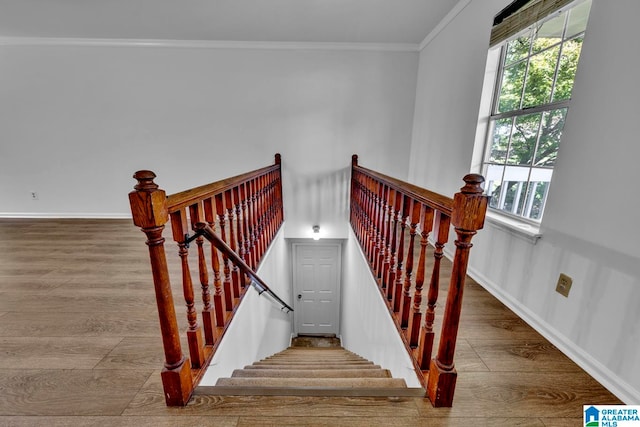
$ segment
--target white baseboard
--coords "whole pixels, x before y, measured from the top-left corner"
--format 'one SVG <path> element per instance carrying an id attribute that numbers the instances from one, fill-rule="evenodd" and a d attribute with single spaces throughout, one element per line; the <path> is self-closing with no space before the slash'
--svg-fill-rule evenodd
<path id="1" fill-rule="evenodd" d="M 0 212 L 0 218 L 19 218 L 42 219 L 131 219 L 132 215 L 129 213 L 76 213 L 78 212 L 70 213 L 66 212 L 58 213 L 45 213 L 23 212 Z"/>
<path id="2" fill-rule="evenodd" d="M 556 329 L 510 295 L 502 290 L 498 285 L 486 277 L 476 269 L 469 267 L 467 274 L 529 325 L 549 341 L 574 362 L 625 403 L 636 405 L 640 403 L 640 392 L 627 382 L 570 340 Z M 453 254 L 445 249 L 445 256 L 451 260 Z"/>

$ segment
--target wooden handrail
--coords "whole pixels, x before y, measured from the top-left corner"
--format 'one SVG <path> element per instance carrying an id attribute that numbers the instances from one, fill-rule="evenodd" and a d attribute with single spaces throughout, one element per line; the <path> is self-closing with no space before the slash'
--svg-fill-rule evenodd
<path id="1" fill-rule="evenodd" d="M 385 182 L 392 190 L 399 191 L 412 198 L 434 209 L 444 213 L 450 216 L 453 209 L 453 199 L 449 197 L 440 194 L 394 178 L 361 166 L 355 164 L 353 169 L 361 172 L 382 182 Z"/>
<path id="2" fill-rule="evenodd" d="M 464 176 L 465 186 L 451 198 L 357 165 L 359 159 L 355 154 L 352 158 L 351 213 L 351 225 L 374 275 L 407 350 L 413 361 L 416 372 L 434 406 L 451 406 L 457 375 L 453 362 L 465 280 L 472 237 L 483 227 L 488 201 L 482 190 L 483 177 L 474 173 Z M 433 359 L 435 309 L 439 294 L 440 260 L 443 256 L 443 249 L 448 239 L 451 225 L 457 234 L 450 285 L 448 290 L 437 355 Z M 430 280 L 425 281 L 426 249 L 432 231 L 434 236 L 434 262 Z M 414 249 L 419 228 L 420 249 L 414 278 Z M 421 309 L 423 285 L 428 284 L 426 314 Z M 405 234 L 409 228 L 409 243 L 407 247 Z"/>
<path id="3" fill-rule="evenodd" d="M 222 180 L 196 187 L 176 193 L 167 196 L 167 209 L 171 212 L 186 208 L 197 202 L 224 192 L 238 186 L 240 184 L 279 169 L 279 162 L 274 165 L 269 166 Z M 276 162 L 279 158 L 279 154 L 276 154 Z"/>
<path id="4" fill-rule="evenodd" d="M 281 156 L 276 154 L 274 164 L 260 169 L 177 193 L 169 196 L 154 182 L 155 174 L 151 171 L 139 171 L 133 176 L 138 182 L 129 196 L 133 221 L 146 234 L 158 310 L 165 360 L 161 375 L 167 406 L 183 406 L 187 404 L 195 387 L 202 377 L 231 321 L 237 307 L 245 294 L 246 284 L 239 270 L 252 277 L 250 270 L 256 269 L 284 220 L 281 175 Z M 167 222 L 171 225 L 171 234 L 178 248 L 184 301 L 186 306 L 188 356 L 183 353 L 165 252 L 165 239 L 162 234 Z M 205 238 L 195 235 L 197 246 L 197 274 L 192 274 L 189 253 L 189 230 L 199 223 L 205 223 L 211 230 L 218 229 L 226 249 L 218 251 L 221 244 L 209 244 L 209 255 L 205 249 Z M 198 299 L 193 282 L 199 282 L 201 289 L 201 303 Z"/>
<path id="5" fill-rule="evenodd" d="M 285 308 L 287 312 L 293 312 L 294 310 L 275 293 L 270 288 L 257 274 L 254 270 L 245 263 L 214 231 L 207 223 L 201 222 L 195 224 L 194 229 L 197 235 L 202 235 L 218 249 L 224 253 L 233 263 L 239 267 L 242 272 L 248 276 L 254 281 L 258 283 L 262 289 L 274 298 L 278 302 L 282 305 L 281 310 Z"/>

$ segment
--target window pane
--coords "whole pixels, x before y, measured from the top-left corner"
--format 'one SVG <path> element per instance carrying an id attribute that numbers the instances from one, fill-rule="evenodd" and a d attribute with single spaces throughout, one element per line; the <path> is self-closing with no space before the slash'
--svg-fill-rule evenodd
<path id="1" fill-rule="evenodd" d="M 509 64 L 517 61 L 524 58 L 529 54 L 529 50 L 531 41 L 531 34 L 530 32 L 525 35 L 508 42 L 506 49 L 505 64 Z"/>
<path id="2" fill-rule="evenodd" d="M 548 16 L 521 33 L 520 37 L 506 41 L 502 44 L 501 57 L 502 61 L 496 74 L 496 91 L 486 146 L 484 156 L 484 170 L 486 178 L 485 192 L 489 197 L 489 204 L 491 208 L 536 221 L 541 221 L 564 127 L 567 110 L 571 97 L 585 31 L 592 0 L 577 1 L 575 6 Z"/>
<path id="3" fill-rule="evenodd" d="M 522 107 L 524 108 L 536 106 L 544 104 L 550 101 L 558 55 L 561 46 L 557 46 L 532 56 L 529 61 L 529 66 L 526 85 Z"/>
<path id="4" fill-rule="evenodd" d="M 493 163 L 498 163 L 505 164 L 506 159 L 513 118 L 504 118 L 495 121 L 494 123 L 492 143 L 489 161 Z"/>
<path id="5" fill-rule="evenodd" d="M 522 94 L 522 90 L 524 82 L 524 77 L 526 69 L 526 62 L 519 62 L 504 69 L 498 106 L 498 111 L 501 112 L 511 111 L 520 108 L 520 103 Z"/>
<path id="6" fill-rule="evenodd" d="M 532 219 L 537 220 L 541 219 L 549 186 L 549 182 L 532 182 L 528 193 L 526 210 L 523 216 Z"/>
<path id="7" fill-rule="evenodd" d="M 532 52 L 538 52 L 561 42 L 563 33 L 565 20 L 566 16 L 566 12 L 565 12 L 555 18 L 551 19 L 540 25 L 538 27 L 535 31 L 532 47 Z"/>
<path id="8" fill-rule="evenodd" d="M 543 114 L 539 140 L 534 165 L 539 166 L 545 166 L 549 167 L 554 165 L 556 160 L 560 141 L 565 121 L 567 108 L 563 108 L 546 112 Z"/>
<path id="9" fill-rule="evenodd" d="M 591 5 L 591 1 L 587 1 L 580 4 L 573 8 L 569 12 L 569 19 L 566 32 L 565 33 L 565 37 L 569 38 L 574 36 L 585 31 L 586 29 L 589 13 Z"/>
<path id="10" fill-rule="evenodd" d="M 490 207 L 495 208 L 499 208 L 499 202 L 501 190 L 502 178 L 504 167 L 505 166 L 489 165 L 486 172 L 486 177 L 485 192 L 489 197 L 489 203 Z"/>
<path id="11" fill-rule="evenodd" d="M 524 204 L 526 199 L 527 183 L 526 181 L 506 181 L 505 184 L 504 201 L 502 209 L 517 215 L 521 215 Z"/>
<path id="12" fill-rule="evenodd" d="M 511 146 L 509 152 L 507 163 L 511 165 L 531 165 L 533 160 L 535 150 L 538 131 L 540 125 L 541 113 L 535 113 L 516 117 L 511 140 Z"/>
<path id="13" fill-rule="evenodd" d="M 566 41 L 563 45 L 558 70 L 556 85 L 554 90 L 553 101 L 557 101 L 570 99 L 574 83 L 575 76 L 581 51 L 583 40 L 582 36 Z"/>

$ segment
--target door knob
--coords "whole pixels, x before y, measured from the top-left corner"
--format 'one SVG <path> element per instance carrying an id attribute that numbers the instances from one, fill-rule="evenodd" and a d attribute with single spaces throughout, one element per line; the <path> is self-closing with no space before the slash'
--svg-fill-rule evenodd
<path id="1" fill-rule="evenodd" d="M 298 300 L 300 300 L 302 297 L 302 295 L 300 294 L 297 295 Z"/>

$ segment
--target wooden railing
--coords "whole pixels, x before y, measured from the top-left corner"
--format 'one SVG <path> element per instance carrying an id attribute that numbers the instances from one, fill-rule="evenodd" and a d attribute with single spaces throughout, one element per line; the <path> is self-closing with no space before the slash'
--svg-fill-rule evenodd
<path id="1" fill-rule="evenodd" d="M 256 270 L 265 252 L 284 220 L 283 214 L 280 155 L 276 154 L 274 165 L 168 196 L 154 181 L 156 175 L 150 171 L 139 171 L 133 176 L 138 182 L 129 196 L 134 223 L 146 233 L 165 356 L 164 368 L 161 373 L 166 403 L 170 406 L 185 406 L 210 361 L 249 283 L 248 270 Z M 186 306 L 188 357 L 182 353 L 178 323 L 175 311 L 164 244 L 163 229 L 170 220 L 172 236 L 177 245 L 181 268 L 182 289 Z M 196 301 L 189 259 L 190 242 L 194 239 L 197 246 L 197 279 L 201 288 L 201 303 Z M 220 233 L 219 242 L 210 244 L 206 249 L 202 229 L 209 234 Z M 190 236 L 190 230 L 197 228 L 201 233 Z M 200 306 L 201 312 L 199 317 L 196 305 Z"/>
<path id="2" fill-rule="evenodd" d="M 464 287 L 472 237 L 483 227 L 487 204 L 481 185 L 485 178 L 472 173 L 463 178 L 465 184 L 453 199 L 359 166 L 355 154 L 352 159 L 351 209 L 350 221 L 394 320 L 432 405 L 439 407 L 452 405 L 457 374 L 453 363 Z M 435 310 L 439 291 L 440 263 L 445 245 L 448 241 L 451 224 L 457 236 L 452 271 L 441 328 L 437 355 L 433 358 Z M 422 312 L 422 303 L 428 240 L 433 232 L 434 252 L 433 268 L 429 282 L 425 313 Z M 414 244 L 419 230 L 420 252 L 415 266 Z"/>

